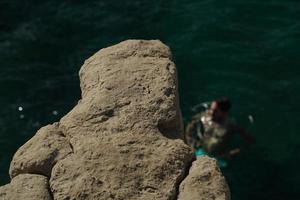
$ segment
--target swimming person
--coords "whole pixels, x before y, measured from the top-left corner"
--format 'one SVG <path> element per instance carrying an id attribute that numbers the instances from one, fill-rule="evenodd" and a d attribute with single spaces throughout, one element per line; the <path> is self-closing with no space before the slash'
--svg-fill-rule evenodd
<path id="1" fill-rule="evenodd" d="M 203 111 L 195 115 L 190 123 L 186 126 L 185 133 L 185 137 L 187 144 L 191 146 L 195 151 L 196 156 L 200 156 L 207 155 L 213 157 L 217 159 L 220 167 L 224 167 L 227 165 L 226 160 L 240 153 L 242 147 L 237 147 L 233 148 L 231 145 L 234 135 L 240 135 L 247 145 L 251 144 L 255 141 L 253 137 L 242 128 L 230 122 L 229 117 L 229 111 L 231 107 L 231 102 L 227 98 L 223 97 L 222 98 L 215 100 L 210 103 L 201 104 Z"/>

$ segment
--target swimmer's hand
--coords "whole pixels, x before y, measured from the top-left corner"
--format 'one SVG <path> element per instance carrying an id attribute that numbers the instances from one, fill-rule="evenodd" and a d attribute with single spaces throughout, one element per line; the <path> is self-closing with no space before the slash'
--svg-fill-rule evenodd
<path id="1" fill-rule="evenodd" d="M 235 148 L 237 149 L 230 150 L 229 153 L 230 156 L 234 156 L 240 154 L 241 151 L 240 148 Z"/>
<path id="2" fill-rule="evenodd" d="M 218 157 L 226 159 L 230 159 L 235 156 L 239 154 L 240 154 L 241 150 L 240 148 L 237 148 L 233 149 L 226 153 L 219 155 Z"/>

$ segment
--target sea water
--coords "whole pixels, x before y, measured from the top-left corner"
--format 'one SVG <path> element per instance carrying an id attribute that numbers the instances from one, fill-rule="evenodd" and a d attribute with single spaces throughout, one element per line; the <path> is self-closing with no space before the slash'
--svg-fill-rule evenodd
<path id="1" fill-rule="evenodd" d="M 300 109 L 300 2 L 296 0 L 174 0 L 158 0 L 154 1 L 144 0 L 121 1 L 113 0 L 56 0 L 46 1 L 28 0 L 24 1 L 10 0 L 1 0 L 0 5 L 0 123 L 0 180 L 1 186 L 9 182 L 8 172 L 9 164 L 15 151 L 36 133 L 40 127 L 57 121 L 75 105 L 80 97 L 78 71 L 85 60 L 98 50 L 126 39 L 159 39 L 169 46 L 173 53 L 173 57 L 178 69 L 180 100 L 185 124 L 193 113 L 191 108 L 199 103 L 211 100 L 221 96 L 228 96 L 234 105 L 230 116 L 239 124 L 247 129 L 257 140 L 256 144 L 238 157 L 230 161 L 228 167 L 223 170 L 231 189 L 233 200 L 271 199 L 275 200 L 290 199 L 297 199 L 300 195 L 298 188 L 300 182 L 299 167 L 300 147 L 300 133 L 298 129 Z"/>

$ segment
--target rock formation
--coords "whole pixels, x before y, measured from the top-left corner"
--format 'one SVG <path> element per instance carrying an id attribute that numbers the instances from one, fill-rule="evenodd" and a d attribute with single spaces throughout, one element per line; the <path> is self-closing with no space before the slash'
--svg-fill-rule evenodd
<path id="1" fill-rule="evenodd" d="M 215 159 L 210 158 L 206 156 L 203 156 L 194 161 L 191 168 L 188 176 L 184 179 L 180 185 L 180 190 L 178 200 L 224 200 L 230 199 L 230 195 L 228 186 L 218 167 Z"/>
<path id="2" fill-rule="evenodd" d="M 0 188 L 0 199 L 21 200 L 31 199 L 44 200 L 48 199 L 63 200 L 93 199 L 97 200 L 122 199 L 172 200 L 178 198 L 178 192 L 181 200 L 191 199 L 188 194 L 192 191 L 194 199 L 208 199 L 228 200 L 229 191 L 225 182 L 212 159 L 207 158 L 195 162 L 186 179 L 191 164 L 195 159 L 191 150 L 181 139 L 183 128 L 178 98 L 176 68 L 171 59 L 171 53 L 168 47 L 156 40 L 149 41 L 141 40 L 129 40 L 101 50 L 85 61 L 79 73 L 82 98 L 74 108 L 58 122 L 40 129 L 35 136 L 22 146 L 13 157 L 10 168 L 11 183 Z M 203 194 L 208 191 L 217 195 L 211 196 Z"/>

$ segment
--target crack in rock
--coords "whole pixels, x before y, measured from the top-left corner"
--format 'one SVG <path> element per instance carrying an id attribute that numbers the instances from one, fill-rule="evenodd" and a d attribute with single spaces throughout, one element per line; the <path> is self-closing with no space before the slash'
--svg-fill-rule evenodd
<path id="1" fill-rule="evenodd" d="M 177 183 L 176 181 L 175 189 L 176 187 L 175 193 L 172 199 L 170 200 L 177 200 L 178 198 L 179 193 L 179 189 L 181 184 L 186 178 L 187 177 L 188 177 L 191 166 L 192 168 L 192 164 L 196 159 L 196 157 L 192 157 L 192 158 L 188 163 L 187 161 L 187 165 L 184 168 L 182 175 L 179 177 Z"/>

